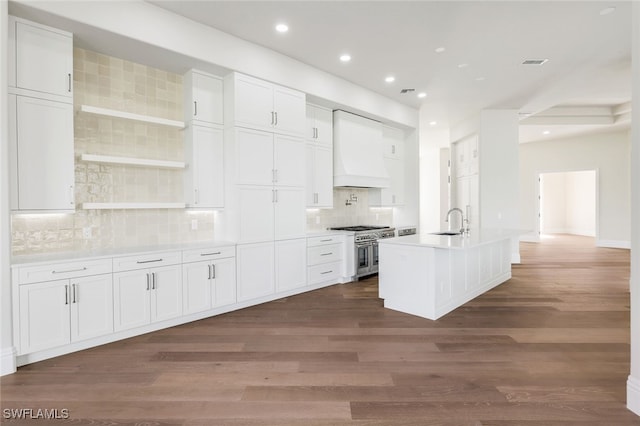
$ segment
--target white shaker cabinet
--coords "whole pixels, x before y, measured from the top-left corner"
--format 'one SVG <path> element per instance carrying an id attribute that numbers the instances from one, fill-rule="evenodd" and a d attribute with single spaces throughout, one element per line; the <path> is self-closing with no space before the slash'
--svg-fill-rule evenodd
<path id="1" fill-rule="evenodd" d="M 245 301 L 270 295 L 275 293 L 275 276 L 274 271 L 275 249 L 273 241 L 253 244 L 239 244 L 237 247 L 237 293 L 238 301 Z"/>
<path id="2" fill-rule="evenodd" d="M 331 147 L 326 147 L 311 143 L 307 143 L 306 150 L 307 181 L 306 198 L 306 204 L 308 208 L 333 208 L 333 151 Z"/>
<path id="3" fill-rule="evenodd" d="M 223 82 L 221 78 L 207 73 L 192 69 L 183 75 L 185 122 L 195 124 L 205 125 L 216 124 L 223 125 Z"/>
<path id="4" fill-rule="evenodd" d="M 235 249 L 232 245 L 231 247 L 216 247 L 208 249 L 184 251 L 183 276 L 183 314 L 190 314 L 208 310 L 213 308 L 232 304 L 236 302 L 236 272 Z"/>
<path id="5" fill-rule="evenodd" d="M 385 126 L 382 129 L 383 141 L 383 148 L 384 164 L 390 179 L 390 184 L 388 188 L 372 189 L 369 190 L 369 198 L 370 206 L 381 207 L 392 207 L 404 205 L 405 177 L 404 138 L 402 130 Z"/>
<path id="6" fill-rule="evenodd" d="M 224 208 L 224 166 L 223 143 L 223 130 L 218 127 L 208 127 L 197 125 L 191 125 L 186 129 L 184 138 L 185 154 L 185 159 L 188 164 L 184 174 L 184 194 L 187 207 L 212 208 Z"/>
<path id="7" fill-rule="evenodd" d="M 331 146 L 333 138 L 333 114 L 332 110 L 311 104 L 306 104 L 306 112 L 307 122 L 305 139 L 321 144 Z"/>
<path id="8" fill-rule="evenodd" d="M 66 98 L 72 103 L 73 79 L 73 37 L 71 33 L 17 18 L 9 17 L 9 62 L 8 85 L 17 89 L 34 91 L 34 96 L 44 97 L 51 95 Z"/>
<path id="9" fill-rule="evenodd" d="M 303 137 L 305 133 L 305 94 L 301 92 L 277 85 L 258 79 L 237 73 L 231 73 L 225 78 L 224 85 L 225 108 L 224 117 L 227 125 L 244 127 Z"/>
<path id="10" fill-rule="evenodd" d="M 275 275 L 276 291 L 280 292 L 305 287 L 307 284 L 307 273 L 306 238 L 298 238 L 289 240 L 275 241 Z"/>
<path id="11" fill-rule="evenodd" d="M 383 153 L 384 157 L 400 159 L 404 159 L 404 135 L 403 131 L 399 129 L 386 126 L 382 126 Z"/>

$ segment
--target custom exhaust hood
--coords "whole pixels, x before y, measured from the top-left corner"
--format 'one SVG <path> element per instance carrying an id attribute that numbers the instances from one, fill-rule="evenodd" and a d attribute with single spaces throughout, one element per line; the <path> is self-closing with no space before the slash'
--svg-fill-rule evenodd
<path id="1" fill-rule="evenodd" d="M 335 110 L 333 114 L 334 138 L 334 187 L 343 187 L 385 188 L 390 186 L 390 179 L 385 166 L 383 156 L 382 133 L 382 123 L 340 110 Z"/>

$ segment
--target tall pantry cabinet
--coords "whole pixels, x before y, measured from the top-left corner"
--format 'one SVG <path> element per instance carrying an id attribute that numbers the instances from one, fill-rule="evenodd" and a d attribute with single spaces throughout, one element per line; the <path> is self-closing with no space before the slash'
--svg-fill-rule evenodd
<path id="1" fill-rule="evenodd" d="M 9 49 L 8 86 L 10 178 L 11 209 L 23 211 L 75 211 L 74 190 L 73 86 L 73 38 L 71 33 L 9 16 Z"/>
<path id="2" fill-rule="evenodd" d="M 237 301 L 246 301 L 301 287 L 306 285 L 306 237 L 305 190 L 306 178 L 305 155 L 305 95 L 300 92 L 237 73 L 232 73 L 224 79 L 225 112 L 225 181 L 226 199 L 224 215 L 221 219 L 227 239 L 237 241 Z"/>

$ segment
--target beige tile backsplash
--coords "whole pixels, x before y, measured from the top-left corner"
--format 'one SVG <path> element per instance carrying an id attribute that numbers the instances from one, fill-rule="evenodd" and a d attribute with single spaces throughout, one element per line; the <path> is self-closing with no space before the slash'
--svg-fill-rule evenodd
<path id="1" fill-rule="evenodd" d="M 126 210 L 84 210 L 79 207 L 85 202 L 183 202 L 182 171 L 174 170 L 115 165 L 105 165 L 80 161 L 78 157 L 84 153 L 142 158 L 184 161 L 181 130 L 149 124 L 77 112 L 74 118 L 75 146 L 75 196 L 77 208 L 74 214 L 13 214 L 12 219 L 12 252 L 14 256 L 54 252 L 130 247 L 212 240 L 214 236 L 214 212 L 176 209 Z M 74 51 L 74 103 L 77 110 L 82 104 L 177 120 L 183 120 L 182 101 L 182 76 L 120 59 L 77 48 Z M 393 223 L 393 209 L 372 209 L 368 207 L 368 190 L 356 188 L 335 188 L 334 193 L 334 209 L 307 210 L 307 230 L 313 232 L 336 226 L 362 225 L 389 225 Z M 347 206 L 344 202 L 353 195 L 359 200 Z M 198 230 L 190 229 L 194 218 L 198 224 Z"/>

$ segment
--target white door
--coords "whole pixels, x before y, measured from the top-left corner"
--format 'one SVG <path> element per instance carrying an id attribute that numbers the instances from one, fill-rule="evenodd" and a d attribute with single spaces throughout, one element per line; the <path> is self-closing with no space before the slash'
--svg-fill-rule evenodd
<path id="1" fill-rule="evenodd" d="M 385 160 L 385 164 L 391 180 L 391 186 L 388 190 L 388 201 L 390 206 L 395 206 L 404 204 L 404 161 L 400 159 L 386 158 Z"/>
<path id="2" fill-rule="evenodd" d="M 235 128 L 235 147 L 236 181 L 239 184 L 264 185 L 272 185 L 275 178 L 273 162 L 273 133 L 241 128 Z"/>
<path id="3" fill-rule="evenodd" d="M 315 144 L 311 143 L 307 143 L 305 147 L 306 181 L 305 179 L 306 185 L 305 184 L 306 194 L 306 205 L 311 208 L 316 207 L 317 201 L 316 185 L 315 158 Z"/>
<path id="4" fill-rule="evenodd" d="M 259 129 L 271 131 L 275 119 L 273 107 L 273 87 L 270 83 L 250 77 L 241 75 L 236 75 L 235 84 L 235 125 L 240 126 L 246 126 Z M 304 124 L 304 115 L 302 121 Z"/>
<path id="5" fill-rule="evenodd" d="M 212 295 L 211 288 L 211 264 L 205 261 L 185 264 L 182 266 L 183 276 L 183 310 L 184 314 L 189 314 L 204 311 L 211 307 L 211 299 Z"/>
<path id="6" fill-rule="evenodd" d="M 274 131 L 278 133 L 288 134 L 303 137 L 305 136 L 306 110 L 305 94 L 301 92 L 278 86 L 275 86 L 273 92 L 273 108 L 275 112 Z"/>
<path id="7" fill-rule="evenodd" d="M 275 191 L 275 223 L 274 236 L 276 240 L 299 238 L 306 236 L 306 211 L 305 188 L 287 188 L 277 187 Z"/>
<path id="8" fill-rule="evenodd" d="M 181 269 L 180 265 L 174 265 L 172 266 L 154 268 L 150 270 L 152 274 L 151 309 L 151 315 L 152 321 L 159 321 L 179 317 L 182 313 L 182 282 Z"/>
<path id="9" fill-rule="evenodd" d="M 194 126 L 193 133 L 195 149 L 196 173 L 197 188 L 196 203 L 198 207 L 220 208 L 224 206 L 224 183 L 223 130 L 198 126 Z"/>
<path id="10" fill-rule="evenodd" d="M 274 212 L 275 190 L 270 186 L 260 186 L 238 185 L 236 188 L 238 204 L 239 240 L 240 243 L 247 243 L 267 241 L 271 241 L 274 237 Z"/>
<path id="11" fill-rule="evenodd" d="M 70 302 L 71 312 L 71 340 L 75 341 L 87 339 L 112 333 L 114 329 L 113 320 L 113 287 L 111 274 L 104 274 L 93 276 L 70 280 L 71 286 Z"/>
<path id="12" fill-rule="evenodd" d="M 316 139 L 317 142 L 331 146 L 333 138 L 333 115 L 332 111 L 327 109 L 321 108 L 315 108 L 315 115 Z"/>
<path id="13" fill-rule="evenodd" d="M 22 210 L 75 210 L 74 197 L 73 105 L 21 96 L 17 96 L 17 100 L 18 198 L 18 208 Z"/>
<path id="14" fill-rule="evenodd" d="M 192 76 L 194 105 L 184 107 L 193 107 L 193 119 L 204 122 L 211 123 L 223 124 L 223 85 L 221 79 L 215 77 L 193 72 Z"/>
<path id="15" fill-rule="evenodd" d="M 237 293 L 238 301 L 245 301 L 269 295 L 275 293 L 274 272 L 274 242 L 267 242 L 256 244 L 239 244 L 237 247 Z"/>
<path id="16" fill-rule="evenodd" d="M 67 344 L 70 342 L 70 334 L 69 285 L 68 280 L 61 280 L 20 286 L 20 309 L 19 313 L 20 319 L 20 353 L 24 354 Z"/>
<path id="17" fill-rule="evenodd" d="M 315 177 L 315 192 L 318 194 L 316 198 L 318 207 L 333 207 L 333 151 L 331 148 L 317 147 L 315 149 L 314 163 Z"/>
<path id="18" fill-rule="evenodd" d="M 307 259 L 306 238 L 292 240 L 276 241 L 275 246 L 275 269 L 276 291 L 279 292 L 303 287 L 307 285 Z"/>
<path id="19" fill-rule="evenodd" d="M 150 308 L 151 274 L 146 270 L 137 270 L 117 273 L 113 274 L 114 296 L 114 330 L 119 331 L 142 326 L 149 324 L 151 319 Z"/>
<path id="20" fill-rule="evenodd" d="M 211 296 L 212 296 L 212 305 L 218 307 L 232 304 L 236 302 L 236 262 L 235 258 L 226 258 L 217 260 L 212 263 L 212 276 L 213 288 Z"/>
<path id="21" fill-rule="evenodd" d="M 275 170 L 274 183 L 279 186 L 296 186 L 301 187 L 305 186 L 306 176 L 306 166 L 305 143 L 301 138 L 279 135 L 274 135 L 274 168 Z"/>
<path id="22" fill-rule="evenodd" d="M 73 83 L 73 40 L 69 35 L 26 24 L 21 22 L 16 22 L 16 64 L 17 86 L 21 88 L 68 97 L 72 97 Z"/>

